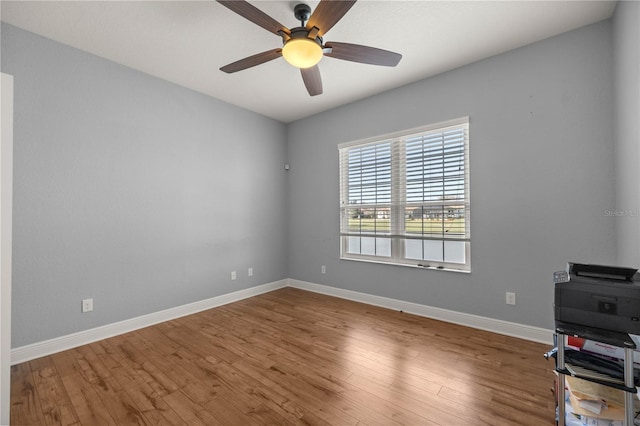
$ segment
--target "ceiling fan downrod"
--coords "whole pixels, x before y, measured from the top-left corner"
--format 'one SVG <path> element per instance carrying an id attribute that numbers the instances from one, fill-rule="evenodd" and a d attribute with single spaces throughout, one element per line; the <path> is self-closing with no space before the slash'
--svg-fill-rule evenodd
<path id="1" fill-rule="evenodd" d="M 294 14 L 295 18 L 301 22 L 301 27 L 304 27 L 306 22 L 308 21 L 311 15 L 311 9 L 309 5 L 305 4 L 301 3 L 303 4 L 297 4 L 294 8 Z"/>

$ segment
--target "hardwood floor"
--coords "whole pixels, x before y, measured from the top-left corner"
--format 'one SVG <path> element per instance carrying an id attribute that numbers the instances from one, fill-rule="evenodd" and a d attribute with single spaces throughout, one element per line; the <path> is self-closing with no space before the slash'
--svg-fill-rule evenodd
<path id="1" fill-rule="evenodd" d="M 291 288 L 286 288 L 35 360 L 12 366 L 11 425 L 86 425 L 119 424 L 196 425 L 444 425 L 554 425 L 553 365 L 542 356 L 549 346 Z"/>

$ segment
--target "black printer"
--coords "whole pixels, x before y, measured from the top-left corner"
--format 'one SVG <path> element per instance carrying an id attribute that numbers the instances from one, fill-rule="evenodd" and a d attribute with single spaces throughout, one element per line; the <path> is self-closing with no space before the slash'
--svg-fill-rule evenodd
<path id="1" fill-rule="evenodd" d="M 594 328 L 611 332 L 640 335 L 640 277 L 637 273 L 637 269 L 598 265 L 572 263 L 568 263 L 566 273 L 554 273 L 555 289 L 554 308 L 556 328 L 565 334 L 572 334 L 563 330 L 567 328 L 571 329 L 573 325 L 581 327 Z"/>

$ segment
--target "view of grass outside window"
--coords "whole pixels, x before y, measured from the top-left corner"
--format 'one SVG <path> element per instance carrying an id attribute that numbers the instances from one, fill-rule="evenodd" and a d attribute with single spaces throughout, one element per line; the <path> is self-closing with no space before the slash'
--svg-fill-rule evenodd
<path id="1" fill-rule="evenodd" d="M 470 259 L 468 137 L 468 118 L 453 121 L 376 139 L 340 145 L 341 223 L 341 258 L 470 271 Z"/>

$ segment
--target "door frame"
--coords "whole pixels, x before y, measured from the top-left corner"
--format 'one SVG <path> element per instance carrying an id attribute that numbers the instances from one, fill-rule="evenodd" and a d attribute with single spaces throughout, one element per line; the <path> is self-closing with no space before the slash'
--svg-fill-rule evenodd
<path id="1" fill-rule="evenodd" d="M 12 253 L 12 211 L 13 187 L 13 76 L 1 72 L 0 103 L 0 203 L 0 424 L 9 424 L 10 418 L 11 328 Z"/>

